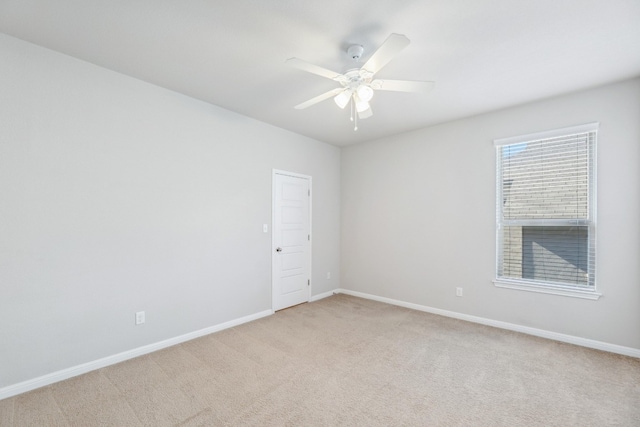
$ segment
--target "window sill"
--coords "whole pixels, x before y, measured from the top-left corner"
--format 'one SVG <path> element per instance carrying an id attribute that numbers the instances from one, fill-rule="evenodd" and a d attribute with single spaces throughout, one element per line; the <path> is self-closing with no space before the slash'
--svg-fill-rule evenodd
<path id="1" fill-rule="evenodd" d="M 597 300 L 603 295 L 593 290 L 585 290 L 568 288 L 559 286 L 545 285 L 521 281 L 513 281 L 502 279 L 497 279 L 492 281 L 496 287 L 520 290 L 557 295 L 593 300 Z"/>

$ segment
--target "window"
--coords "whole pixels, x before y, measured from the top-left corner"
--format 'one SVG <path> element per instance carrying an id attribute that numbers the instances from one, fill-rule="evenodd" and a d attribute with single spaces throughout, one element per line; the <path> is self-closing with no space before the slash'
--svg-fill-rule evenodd
<path id="1" fill-rule="evenodd" d="M 599 297 L 595 283 L 595 226 L 595 152 L 598 123 L 536 134 L 496 140 L 497 158 L 497 261 L 496 286 L 595 299 Z"/>

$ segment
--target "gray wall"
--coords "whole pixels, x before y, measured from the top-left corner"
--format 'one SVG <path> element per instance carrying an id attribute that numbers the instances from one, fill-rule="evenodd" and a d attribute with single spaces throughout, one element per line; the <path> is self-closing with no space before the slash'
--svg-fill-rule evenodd
<path id="1" fill-rule="evenodd" d="M 619 83 L 474 117 L 346 148 L 342 151 L 342 286 L 347 289 L 439 309 L 640 349 L 640 173 L 640 79 Z M 596 301 L 495 287 L 491 282 L 495 277 L 495 150 L 492 140 L 588 123 L 600 121 L 597 149 L 598 242 L 596 285 L 603 296 Z M 464 287 L 464 297 L 455 297 L 455 287 Z"/>
<path id="2" fill-rule="evenodd" d="M 271 224 L 271 175 L 274 168 L 313 176 L 313 295 L 339 287 L 340 153 L 339 149 L 45 49 L 0 34 L 0 207 L 0 388 L 6 386 L 252 314 L 271 309 L 271 234 L 262 233 L 262 223 Z M 134 326 L 134 312 L 146 310 L 146 324 Z M 332 281 L 326 280 L 327 271 L 334 272 Z"/>

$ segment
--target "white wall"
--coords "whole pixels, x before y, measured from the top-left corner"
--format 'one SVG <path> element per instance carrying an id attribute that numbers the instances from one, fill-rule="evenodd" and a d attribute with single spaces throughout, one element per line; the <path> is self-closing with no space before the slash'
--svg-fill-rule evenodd
<path id="1" fill-rule="evenodd" d="M 640 79 L 624 82 L 449 123 L 347 148 L 342 151 L 342 286 L 347 289 L 420 305 L 632 348 L 640 350 Z M 582 124 L 600 121 L 597 164 L 598 219 L 597 288 L 604 295 L 596 301 L 498 288 L 492 284 L 495 268 L 495 139 Z M 455 287 L 464 287 L 464 298 L 455 297 Z"/>
<path id="2" fill-rule="evenodd" d="M 274 168 L 313 176 L 313 295 L 339 287 L 340 149 L 0 34 L 0 313 L 0 388 L 94 360 L 266 310 L 271 309 L 271 233 L 263 234 L 262 223 L 271 224 L 271 175 Z M 147 323 L 134 326 L 134 311 L 146 310 Z M 334 279 L 326 281 L 326 271 L 334 272 Z"/>

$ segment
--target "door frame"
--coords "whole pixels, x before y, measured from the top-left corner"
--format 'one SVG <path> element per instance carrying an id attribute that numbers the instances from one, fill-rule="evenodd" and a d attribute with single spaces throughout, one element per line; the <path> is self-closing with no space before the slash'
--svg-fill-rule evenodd
<path id="1" fill-rule="evenodd" d="M 271 233 L 272 237 L 271 242 L 271 286 L 272 290 L 271 301 L 272 305 L 271 308 L 274 312 L 275 304 L 275 288 L 274 284 L 275 278 L 275 267 L 274 269 L 276 251 L 275 236 L 275 220 L 276 216 L 275 212 L 276 208 L 276 175 L 282 175 L 309 180 L 309 233 L 310 237 L 309 252 L 309 278 L 310 282 L 308 286 L 307 303 L 311 300 L 313 281 L 311 280 L 312 276 L 312 244 L 313 240 L 312 223 L 312 199 L 313 195 L 312 186 L 312 176 L 278 169 L 272 169 L 272 204 Z"/>

